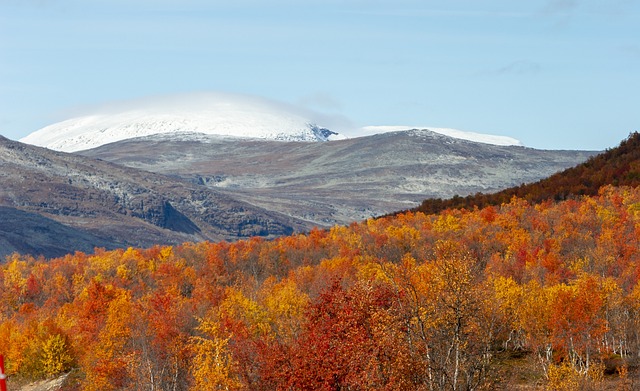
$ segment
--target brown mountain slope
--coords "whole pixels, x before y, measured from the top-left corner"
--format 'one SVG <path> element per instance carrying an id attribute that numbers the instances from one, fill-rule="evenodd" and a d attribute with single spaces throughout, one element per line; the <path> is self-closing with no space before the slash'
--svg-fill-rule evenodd
<path id="1" fill-rule="evenodd" d="M 229 240 L 252 236 L 275 236 L 308 229 L 306 225 L 290 218 L 252 206 L 212 189 L 162 175 L 125 167 L 76 155 L 56 152 L 0 138 L 0 206 L 10 208 L 15 227 L 6 227 L 8 218 L 3 218 L 5 232 L 4 241 L 11 236 L 13 245 L 0 246 L 0 257 L 16 249 L 33 249 L 28 253 L 55 256 L 60 254 L 47 250 L 50 246 L 44 236 L 28 234 L 43 223 L 32 218 L 34 213 L 59 224 L 43 224 L 54 231 L 45 236 L 67 237 L 70 229 L 84 232 L 88 241 L 80 246 L 72 244 L 66 252 L 83 249 L 88 245 L 111 247 L 134 246 L 145 247 L 157 244 L 205 240 Z M 31 213 L 28 219 L 14 218 L 18 210 Z M 23 244 L 16 244 L 16 232 L 24 232 Z"/>
<path id="2" fill-rule="evenodd" d="M 536 182 L 506 189 L 497 193 L 489 194 L 478 193 L 464 197 L 455 196 L 449 199 L 444 199 L 437 198 L 424 200 L 420 206 L 411 210 L 427 213 L 437 213 L 445 209 L 482 207 L 490 205 L 499 205 L 510 200 L 514 196 L 525 199 L 531 202 L 540 202 L 546 200 L 562 200 L 573 196 L 590 195 L 595 195 L 602 186 L 610 184 L 615 185 L 639 186 L 640 182 L 640 133 L 634 132 L 617 147 L 595 156 L 583 163 Z"/>

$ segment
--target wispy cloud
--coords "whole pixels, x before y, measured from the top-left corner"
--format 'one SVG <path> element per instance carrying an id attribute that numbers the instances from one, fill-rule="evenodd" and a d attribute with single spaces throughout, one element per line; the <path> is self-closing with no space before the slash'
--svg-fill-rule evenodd
<path id="1" fill-rule="evenodd" d="M 328 113 L 298 104 L 292 104 L 277 100 L 255 95 L 215 91 L 201 91 L 196 92 L 156 95 L 117 101 L 105 102 L 95 105 L 87 105 L 72 107 L 60 113 L 59 118 L 64 119 L 94 115 L 111 115 L 133 111 L 169 112 L 182 111 L 188 112 L 197 111 L 205 111 L 221 105 L 229 105 L 229 107 L 245 107 L 267 113 L 286 113 L 304 118 L 315 124 L 340 132 L 355 128 L 353 122 L 344 115 L 336 113 Z"/>

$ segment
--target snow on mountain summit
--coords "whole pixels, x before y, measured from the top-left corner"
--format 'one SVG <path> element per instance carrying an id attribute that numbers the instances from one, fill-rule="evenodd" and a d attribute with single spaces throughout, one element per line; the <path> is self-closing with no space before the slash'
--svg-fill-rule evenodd
<path id="1" fill-rule="evenodd" d="M 317 125 L 305 115 L 283 104 L 279 104 L 265 99 L 241 95 L 208 93 L 188 96 L 176 96 L 150 102 L 137 101 L 119 108 L 74 118 L 47 126 L 24 137 L 19 141 L 26 143 L 66 152 L 85 150 L 109 143 L 132 138 L 157 134 L 178 133 L 199 133 L 233 137 L 266 139 L 286 141 L 325 141 L 345 137 Z"/>
<path id="2" fill-rule="evenodd" d="M 176 95 L 150 100 L 140 100 L 122 103 L 109 109 L 95 110 L 89 114 L 83 115 L 47 126 L 19 140 L 25 143 L 65 152 L 72 152 L 89 149 L 117 141 L 159 134 L 192 138 L 197 134 L 285 141 L 328 141 L 390 132 L 427 130 L 455 138 L 496 145 L 522 145 L 519 141 L 510 137 L 482 134 L 445 128 L 400 126 L 369 126 L 354 130 L 347 136 L 316 125 L 314 118 L 317 114 L 292 106 L 253 96 L 223 93 L 202 93 L 198 94 Z"/>
<path id="3" fill-rule="evenodd" d="M 469 141 L 502 146 L 522 146 L 522 143 L 518 140 L 512 137 L 495 135 L 464 131 L 448 128 L 443 128 L 423 126 L 368 126 L 361 128 L 360 135 L 368 135 L 392 132 L 423 130 L 427 130 L 450 137 Z"/>

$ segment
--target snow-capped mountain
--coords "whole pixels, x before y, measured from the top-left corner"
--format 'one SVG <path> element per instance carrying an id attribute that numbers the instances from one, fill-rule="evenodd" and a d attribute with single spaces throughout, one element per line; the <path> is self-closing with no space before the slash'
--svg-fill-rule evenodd
<path id="1" fill-rule="evenodd" d="M 201 94 L 177 95 L 149 101 L 132 101 L 107 110 L 99 110 L 47 126 L 21 139 L 25 143 L 60 151 L 69 152 L 92 149 L 106 144 L 129 139 L 160 134 L 190 139 L 200 135 L 285 141 L 326 141 L 360 137 L 383 133 L 419 130 L 429 130 L 449 137 L 499 146 L 522 145 L 519 141 L 511 137 L 490 135 L 445 128 L 418 126 L 367 126 L 343 135 L 316 124 L 314 113 L 295 107 L 258 97 L 224 93 L 203 93 Z"/>
<path id="2" fill-rule="evenodd" d="M 433 132 L 454 138 L 487 144 L 490 144 L 500 146 L 522 146 L 522 142 L 512 137 L 486 134 L 456 130 L 458 129 L 431 127 L 427 126 L 367 126 L 362 128 L 359 133 L 361 135 L 371 135 L 391 132 L 395 132 L 419 130 L 429 130 Z"/>
<path id="3" fill-rule="evenodd" d="M 197 133 L 243 138 L 253 138 L 284 141 L 324 141 L 345 138 L 337 133 L 316 124 L 302 113 L 288 106 L 260 98 L 233 94 L 208 93 L 188 96 L 175 96 L 151 102 L 138 101 L 127 104 L 125 108 L 118 108 L 70 119 L 47 126 L 21 139 L 22 142 L 64 152 L 71 152 L 93 148 L 116 141 L 151 135 L 172 133 L 176 134 Z"/>

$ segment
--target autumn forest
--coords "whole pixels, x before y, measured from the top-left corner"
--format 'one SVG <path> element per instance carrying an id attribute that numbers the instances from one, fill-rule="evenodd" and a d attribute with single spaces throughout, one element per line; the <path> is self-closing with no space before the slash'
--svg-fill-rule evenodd
<path id="1" fill-rule="evenodd" d="M 617 148 L 587 162 L 577 178 L 582 190 L 563 190 L 562 197 L 514 194 L 497 202 L 486 201 L 441 207 L 437 212 L 418 210 L 272 240 L 256 238 L 239 242 L 201 243 L 72 254 L 51 261 L 13 253 L 0 267 L 0 345 L 11 381 L 24 382 L 67 374 L 66 390 L 453 390 L 535 389 L 566 390 L 634 389 L 640 386 L 637 371 L 640 349 L 640 188 L 619 178 L 639 179 L 640 160 L 627 160 L 639 151 L 640 134 L 635 133 Z M 603 174 L 605 167 L 614 167 L 611 180 Z M 553 183 L 546 182 L 535 189 L 554 189 Z M 589 175 L 604 177 L 602 184 Z"/>

